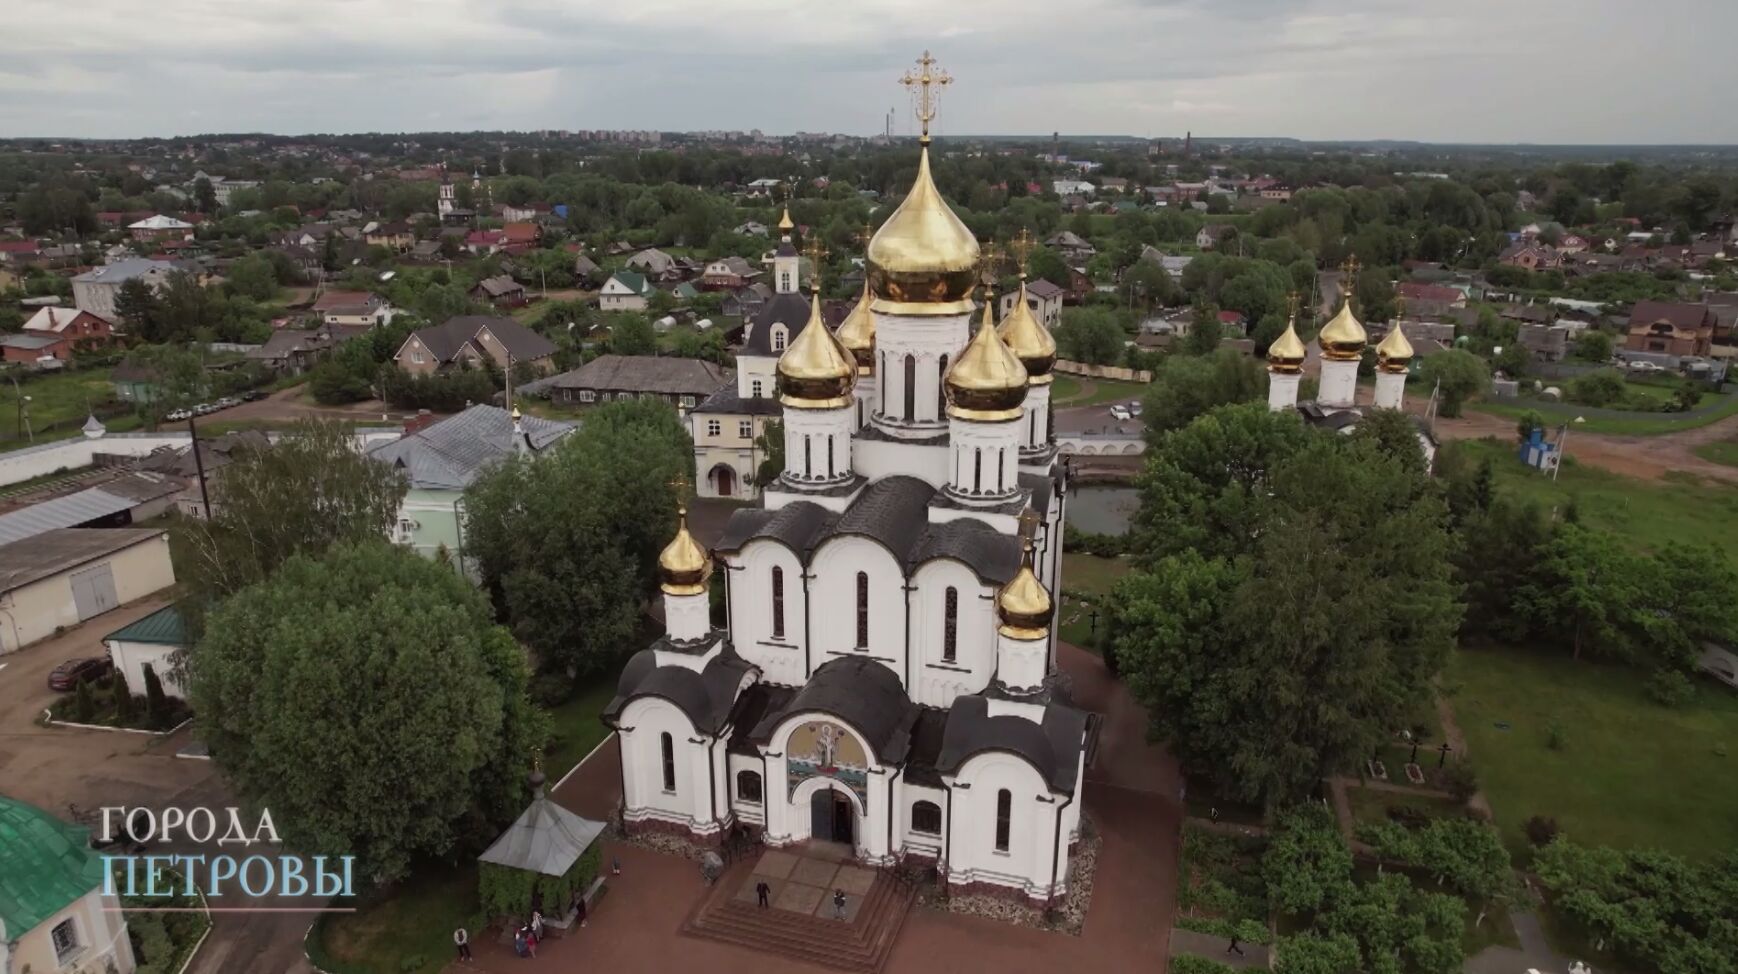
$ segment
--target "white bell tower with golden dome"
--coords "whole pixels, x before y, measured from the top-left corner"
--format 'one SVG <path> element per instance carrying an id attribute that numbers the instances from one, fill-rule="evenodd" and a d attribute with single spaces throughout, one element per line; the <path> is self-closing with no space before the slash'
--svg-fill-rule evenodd
<path id="1" fill-rule="evenodd" d="M 1303 364 L 1307 357 L 1307 351 L 1296 330 L 1296 315 L 1300 296 L 1294 292 L 1288 295 L 1288 321 L 1286 330 L 1269 347 L 1266 354 L 1269 377 L 1269 389 L 1268 402 L 1270 411 L 1288 410 L 1297 407 Z"/>
<path id="2" fill-rule="evenodd" d="M 996 603 L 999 626 L 997 632 L 998 653 L 996 681 L 1008 692 L 1015 695 L 1034 693 L 1041 689 L 1050 672 L 1050 629 L 1055 607 L 1051 596 L 1034 572 L 1034 544 L 1029 536 L 1023 539 L 1022 565 L 1018 572 L 998 593 Z"/>
<path id="3" fill-rule="evenodd" d="M 1351 289 L 1355 284 L 1358 265 L 1355 257 L 1349 257 L 1343 266 L 1342 287 L 1344 294 L 1339 312 L 1319 331 L 1318 338 L 1322 359 L 1318 403 L 1333 408 L 1348 408 L 1355 405 L 1359 362 L 1368 340 L 1366 331 L 1353 313 L 1351 305 Z"/>
<path id="4" fill-rule="evenodd" d="M 853 392 L 858 372 L 857 360 L 826 327 L 820 308 L 818 270 L 823 252 L 814 244 L 810 256 L 816 267 L 809 320 L 777 362 L 777 384 L 783 412 L 785 455 L 783 472 L 768 493 L 768 507 L 776 507 L 794 499 L 809 499 L 841 510 L 854 493 L 843 489 L 858 479 L 852 465 L 852 435 L 856 401 Z"/>
<path id="5" fill-rule="evenodd" d="M 1399 410 L 1403 405 L 1405 385 L 1414 353 L 1414 349 L 1404 334 L 1401 325 L 1404 308 L 1402 301 L 1391 330 L 1376 347 L 1377 367 L 1374 407 Z"/>
<path id="6" fill-rule="evenodd" d="M 853 392 L 854 400 L 851 431 L 857 432 L 867 425 L 876 406 L 876 336 L 875 317 L 871 307 L 872 297 L 866 276 L 862 294 L 836 332 L 839 343 L 852 355 L 857 367 L 857 374 Z"/>
<path id="7" fill-rule="evenodd" d="M 1028 260 L 1036 242 L 1029 230 L 1022 229 L 1009 245 L 1019 266 L 1019 287 L 1013 306 L 998 328 L 1000 336 L 1026 369 L 1028 382 L 1021 425 L 1020 457 L 1022 463 L 1038 470 L 1047 469 L 1056 452 L 1050 436 L 1050 408 L 1051 388 L 1054 378 L 1052 371 L 1057 358 L 1057 347 L 1054 339 L 1032 311 L 1026 289 Z"/>
<path id="8" fill-rule="evenodd" d="M 985 300 L 980 325 L 970 344 L 951 366 L 945 378 L 950 452 L 948 495 L 968 505 L 998 505 L 1013 499 L 1019 490 L 1018 472 L 1023 404 L 1027 395 L 1028 374 L 1023 364 L 1003 340 L 992 321 L 992 302 Z"/>
<path id="9" fill-rule="evenodd" d="M 678 507 L 678 529 L 676 535 L 660 554 L 658 560 L 658 573 L 664 605 L 667 638 L 674 643 L 696 643 L 707 638 L 711 633 L 709 600 L 707 584 L 712 568 L 711 559 L 691 535 L 686 525 L 686 507 Z"/>

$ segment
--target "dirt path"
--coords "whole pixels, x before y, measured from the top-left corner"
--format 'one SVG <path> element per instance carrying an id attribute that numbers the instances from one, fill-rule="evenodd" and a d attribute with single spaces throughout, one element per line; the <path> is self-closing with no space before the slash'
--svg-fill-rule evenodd
<path id="1" fill-rule="evenodd" d="M 314 417 L 320 417 L 362 421 L 378 420 L 389 426 L 394 421 L 381 418 L 392 411 L 380 400 L 371 400 L 340 406 L 321 406 L 304 398 L 308 388 L 304 384 L 274 392 L 264 399 L 239 405 L 211 414 L 211 422 L 245 421 L 283 421 Z"/>
<path id="2" fill-rule="evenodd" d="M 1695 455 L 1693 448 L 1738 436 L 1738 414 L 1698 428 L 1654 436 L 1618 436 L 1577 432 L 1571 427 L 1566 447 L 1567 453 L 1581 463 L 1619 474 L 1647 480 L 1660 480 L 1669 472 L 1683 472 L 1707 479 L 1738 484 L 1738 469 L 1709 461 Z M 1443 441 L 1492 437 L 1507 441 L 1515 439 L 1515 420 L 1470 410 L 1461 418 L 1437 418 L 1436 429 L 1437 437 Z M 1407 410 L 1419 414 L 1425 406 L 1424 402 L 1407 403 Z"/>

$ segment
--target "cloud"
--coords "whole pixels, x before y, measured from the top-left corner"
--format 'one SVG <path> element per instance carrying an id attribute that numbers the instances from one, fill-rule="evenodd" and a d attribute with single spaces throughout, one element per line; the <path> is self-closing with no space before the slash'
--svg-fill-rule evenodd
<path id="1" fill-rule="evenodd" d="M 1439 141 L 1738 142 L 1738 118 L 1723 104 L 1738 72 L 1723 46 L 1738 25 L 1738 4 L 1698 5 L 1694 17 L 1664 18 L 1658 6 L 1615 0 L 1525 6 L 1489 0 L 1079 0 L 1063 6 L 1031 0 L 860 0 L 849 5 L 750 0 L 715 6 L 675 0 L 163 0 L 146 10 L 120 0 L 7 0 L 8 58 L 0 64 L 0 130 L 9 134 L 128 136 L 217 131 L 406 131 L 428 126 L 507 128 L 618 128 L 878 131 L 890 106 L 905 118 L 906 97 L 892 82 L 926 46 L 957 76 L 937 125 L 942 132 L 1288 135 L 1306 138 L 1409 138 Z"/>

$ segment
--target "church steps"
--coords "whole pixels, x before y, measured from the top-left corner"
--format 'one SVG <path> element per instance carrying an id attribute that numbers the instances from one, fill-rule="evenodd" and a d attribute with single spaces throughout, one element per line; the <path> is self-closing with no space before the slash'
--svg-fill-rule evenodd
<path id="1" fill-rule="evenodd" d="M 717 890 L 702 903 L 684 926 L 682 932 L 769 953 L 773 953 L 835 969 L 874 974 L 884 966 L 914 897 L 911 891 L 899 887 L 887 877 L 878 877 L 860 906 L 856 919 L 850 923 L 776 910 L 763 910 L 754 905 L 731 900 L 748 875 L 734 872 L 720 879 Z"/>

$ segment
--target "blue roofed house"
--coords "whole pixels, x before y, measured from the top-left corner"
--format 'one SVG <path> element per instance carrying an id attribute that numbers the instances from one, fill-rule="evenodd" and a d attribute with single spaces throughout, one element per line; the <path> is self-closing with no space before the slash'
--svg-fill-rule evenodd
<path id="1" fill-rule="evenodd" d="M 403 471 L 409 483 L 393 533 L 393 541 L 410 546 L 426 557 L 446 559 L 468 577 L 474 578 L 474 566 L 466 555 L 463 528 L 463 491 L 488 469 L 516 451 L 532 456 L 548 449 L 576 427 L 576 423 L 548 420 L 526 415 L 516 419 L 506 410 L 492 405 L 473 405 L 460 413 L 431 423 L 424 417 L 409 422 L 402 438 L 372 448 L 368 455 Z"/>
<path id="2" fill-rule="evenodd" d="M 111 971 L 115 974 L 132 974 L 137 968 L 118 898 L 103 893 L 103 859 L 88 846 L 88 830 L 63 822 L 33 806 L 0 795 L 0 972 L 46 974 L 65 971 Z"/>

